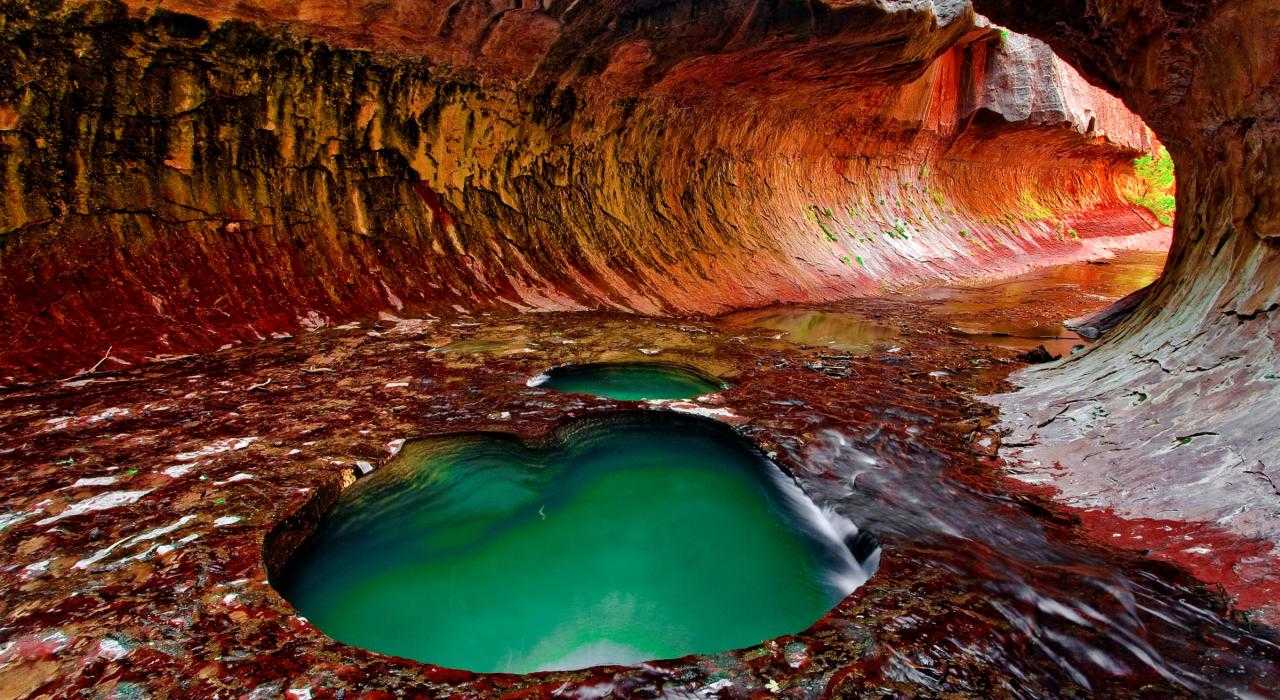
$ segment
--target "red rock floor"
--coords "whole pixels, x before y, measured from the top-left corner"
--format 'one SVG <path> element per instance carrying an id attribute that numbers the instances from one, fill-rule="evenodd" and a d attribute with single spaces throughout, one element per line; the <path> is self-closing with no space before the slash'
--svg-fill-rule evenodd
<path id="1" fill-rule="evenodd" d="M 1266 697 L 1280 688 L 1277 635 L 1228 609 L 1225 596 L 1173 565 L 1112 543 L 1085 519 L 1045 498 L 1047 492 L 1002 476 L 993 409 L 972 398 L 997 388 L 1015 353 L 981 346 L 948 328 L 955 320 L 920 312 L 942 304 L 904 297 L 828 307 L 883 321 L 901 331 L 868 354 L 793 346 L 767 332 L 710 321 L 669 321 L 601 314 L 555 314 L 358 323 L 207 355 L 0 392 L 0 619 L 0 698 L 105 696 L 110 697 L 704 697 L 933 696 L 1016 697 L 1097 693 L 1112 697 L 1212 696 L 1245 689 Z M 635 405 L 526 387 L 527 378 L 556 363 L 652 358 L 694 365 L 734 381 L 705 405 L 775 455 L 816 501 L 875 531 L 884 543 L 881 569 L 871 580 L 808 630 L 745 650 L 647 664 L 521 676 L 472 674 L 374 654 L 337 643 L 299 617 L 269 585 L 269 570 L 287 557 L 362 462 L 376 467 L 390 458 L 398 440 L 441 432 L 501 430 L 532 438 L 570 417 Z M 1075 316 L 1128 290 L 1086 281 L 1035 293 L 1009 314 L 1046 321 Z"/>

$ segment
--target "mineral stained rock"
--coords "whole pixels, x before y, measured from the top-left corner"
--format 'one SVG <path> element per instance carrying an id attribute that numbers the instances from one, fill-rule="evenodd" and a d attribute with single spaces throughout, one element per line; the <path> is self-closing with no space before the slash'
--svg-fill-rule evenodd
<path id="1" fill-rule="evenodd" d="M 1024 390 L 995 398 L 1004 409 L 1012 442 L 1031 446 L 1019 452 L 1044 473 L 1062 466 L 1056 483 L 1069 501 L 1084 507 L 1114 508 L 1121 517 L 1183 520 L 1211 525 L 1266 544 L 1252 562 L 1219 574 L 1259 582 L 1275 574 L 1280 553 L 1280 369 L 1280 173 L 1280 6 L 1266 0 L 1158 2 L 1151 0 L 1025 3 L 1012 0 L 977 0 L 976 8 L 1013 28 L 1044 37 L 1062 55 L 1117 94 L 1155 129 L 1178 166 L 1177 221 L 1167 269 L 1131 314 L 1092 352 L 1023 375 Z M 1251 604 L 1272 603 L 1272 622 L 1280 588 L 1273 585 L 1254 595 Z M 1189 546 L 1188 560 L 1210 554 Z"/>
<path id="2" fill-rule="evenodd" d="M 716 692 L 725 686 L 840 696 L 868 693 L 999 695 L 1015 677 L 1028 695 L 1275 694 L 1275 643 L 1199 585 L 1216 584 L 1264 623 L 1280 621 L 1280 117 L 1280 6 L 1273 0 L 715 0 L 496 3 L 488 0 L 73 0 L 4 0 L 0 15 L 0 401 L 4 539 L 0 697 L 46 692 L 199 697 L 243 692 L 304 698 L 369 686 L 399 692 L 498 694 Z M 790 467 L 808 490 L 864 514 L 893 555 L 859 596 L 790 641 L 706 658 L 541 678 L 491 677 L 388 659 L 345 647 L 308 625 L 271 590 L 265 574 L 294 550 L 342 485 L 370 471 L 413 433 L 499 429 L 534 438 L 571 412 L 608 409 L 604 400 L 557 397 L 521 383 L 546 367 L 634 347 L 677 356 L 675 338 L 741 375 L 715 406 Z M 915 344 L 867 355 L 745 341 L 705 320 L 662 321 L 615 314 L 706 314 L 781 302 L 821 302 L 1079 258 L 1102 246 L 1151 245 L 1173 237 L 1168 269 L 1151 287 L 1089 323 L 1103 342 L 1016 376 L 1024 389 L 991 398 L 1003 411 L 975 406 L 967 339 L 935 336 L 907 298 L 844 301 L 885 313 Z M 1161 144 L 1178 164 L 1177 219 L 1172 233 L 1133 201 L 1133 158 Z M 280 340 L 169 363 L 144 362 L 273 337 Z M 497 318 L 486 311 L 583 309 L 599 312 Z M 866 460 L 889 469 L 849 473 Z"/>
<path id="3" fill-rule="evenodd" d="M 528 9 L 460 2 L 242 3 L 7 3 L 0 35 L 0 103 L 0 294 L 0 377 L 43 378 L 204 350 L 389 310 L 610 309 L 654 314 L 713 312 L 777 302 L 830 300 L 919 282 L 1015 272 L 1032 255 L 1059 260 L 1086 253 L 1095 240 L 1155 229 L 1157 220 L 1124 197 L 1134 181 L 1131 160 L 1154 145 L 1152 133 L 1116 99 L 1090 85 L 1039 42 L 992 28 L 963 2 L 787 4 L 717 3 L 551 3 Z"/>
<path id="4" fill-rule="evenodd" d="M 971 398 L 1007 360 L 939 328 L 938 320 L 907 295 L 823 305 L 841 318 L 862 317 L 900 330 L 871 353 L 779 341 L 773 328 L 746 329 L 720 320 L 646 318 L 614 313 L 536 314 L 363 321 L 187 358 L 6 391 L 0 397 L 0 518 L 1 697 L 380 699 L 384 698 L 799 697 L 1003 697 L 1009 687 L 1031 697 L 1163 698 L 1273 696 L 1280 685 L 1280 650 L 1272 633 L 1235 620 L 1222 597 L 1169 564 L 1081 534 L 1076 512 L 1002 476 L 994 409 Z M 480 674 L 375 654 L 330 637 L 280 596 L 272 579 L 318 523 L 341 486 L 387 465 L 412 436 L 479 431 L 539 442 L 573 416 L 608 418 L 619 410 L 655 407 L 527 385 L 550 367 L 598 361 L 647 362 L 656 348 L 659 358 L 726 379 L 732 386 L 700 401 L 662 404 L 723 419 L 785 466 L 813 501 L 875 532 L 885 552 L 872 579 L 809 629 L 726 653 L 540 675 Z M 1023 300 L 985 312 L 1005 318 L 1081 311 L 1094 302 L 1032 272 Z M 1200 548 L 1230 541 L 1219 532 L 1181 529 Z M 1125 543 L 1150 544 L 1159 524 L 1124 537 Z M 1079 287 L 1115 298 L 1105 284 Z M 419 604 L 428 609 L 451 602 L 427 597 Z"/>

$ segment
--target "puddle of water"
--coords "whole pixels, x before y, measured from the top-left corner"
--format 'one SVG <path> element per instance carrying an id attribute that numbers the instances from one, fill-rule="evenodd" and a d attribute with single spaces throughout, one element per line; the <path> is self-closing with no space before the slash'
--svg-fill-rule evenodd
<path id="1" fill-rule="evenodd" d="M 954 313 L 982 312 L 989 309 L 993 299 L 999 306 L 1011 306 L 1025 304 L 1049 290 L 1076 290 L 1082 294 L 1091 295 L 1100 300 L 1119 298 L 1156 280 L 1163 269 L 1166 254 L 1160 252 L 1126 251 L 1117 254 L 1115 258 L 1102 264 L 1084 262 L 1043 268 L 1011 279 L 975 287 L 941 287 L 924 290 L 915 296 L 919 298 L 945 301 L 947 309 Z M 983 298 L 974 297 L 974 293 L 983 293 Z"/>
<path id="2" fill-rule="evenodd" d="M 798 345 L 829 348 L 850 353 L 871 353 L 899 336 L 894 327 L 853 314 L 795 307 L 774 307 L 729 314 L 719 319 L 724 327 L 730 330 L 756 329 L 775 332 L 781 335 L 780 339 Z"/>
<path id="3" fill-rule="evenodd" d="M 953 329 L 985 344 L 1026 352 L 1042 344 L 1054 355 L 1069 356 L 1076 345 L 1087 345 L 1091 342 L 1067 329 L 1058 322 L 1046 322 L 1042 314 L 1024 312 L 1051 305 L 1063 308 L 1099 308 L 1149 284 L 1159 277 L 1165 258 L 1164 253 L 1125 251 L 1105 264 L 1078 263 L 1041 269 L 1016 278 L 980 287 L 947 287 L 925 290 L 914 295 L 917 299 L 938 302 L 935 311 L 948 319 Z M 1064 319 L 1077 313 L 1066 313 Z"/>
<path id="4" fill-rule="evenodd" d="M 1090 342 L 1077 334 L 1059 325 L 1055 326 L 996 319 L 986 323 L 960 322 L 952 324 L 952 328 L 978 342 L 993 346 L 1024 352 L 1032 350 L 1041 345 L 1053 355 L 1066 357 L 1070 355 L 1076 346 L 1086 345 Z"/>
<path id="5" fill-rule="evenodd" d="M 644 363 L 603 363 L 561 366 L 553 369 L 531 381 L 530 385 L 547 387 L 561 392 L 588 394 L 619 400 L 657 400 L 691 398 L 717 392 L 725 388 L 724 383 L 707 376 L 692 368 L 667 363 L 648 362 Z"/>
<path id="6" fill-rule="evenodd" d="M 321 629 L 340 640 L 380 652 L 476 671 L 527 672 L 639 661 L 740 648 L 807 627 L 867 578 L 841 539 L 857 532 L 851 522 L 825 517 L 788 477 L 729 429 L 712 421 L 649 410 L 572 423 L 545 446 L 529 446 L 507 435 L 469 434 L 408 443 L 395 463 L 349 489 L 277 585 L 285 597 Z"/>

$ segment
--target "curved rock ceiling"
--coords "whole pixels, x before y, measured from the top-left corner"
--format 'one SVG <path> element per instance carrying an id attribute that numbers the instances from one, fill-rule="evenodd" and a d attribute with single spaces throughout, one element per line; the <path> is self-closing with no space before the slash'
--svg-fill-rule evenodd
<path id="1" fill-rule="evenodd" d="M 851 3 L 805 6 L 727 3 L 581 5 L 574 2 L 514 10 L 482 2 L 349 4 L 234 4 L 236 21 L 219 26 L 145 5 L 86 4 L 29 16 L 4 27 L 3 62 L 19 78 L 1 94 L 4 202 L 0 211 L 0 332 L 18 341 L 0 351 L 0 366 L 18 378 L 73 371 L 110 353 L 124 361 L 200 350 L 381 310 L 617 308 L 647 313 L 715 312 L 773 302 L 835 299 L 933 279 L 987 275 L 1024 265 L 1027 252 L 1066 258 L 1085 250 L 1079 240 L 1152 230 L 1156 220 L 1124 199 L 1135 155 L 1152 147 L 1152 134 L 1119 101 L 1088 84 L 1037 41 L 995 30 L 962 3 Z M 231 16 L 211 3 L 165 4 L 221 21 Z"/>
<path id="2" fill-rule="evenodd" d="M 1102 343 L 1063 362 L 1018 375 L 1023 390 L 997 397 L 1006 427 L 1005 456 L 1021 458 L 1034 478 L 1053 475 L 1063 501 L 1132 520 L 1205 522 L 1267 550 L 1229 572 L 1244 607 L 1274 610 L 1274 544 L 1280 541 L 1280 410 L 1280 24 L 1275 0 L 685 0 L 545 0 L 540 4 L 470 0 L 10 1 L 0 26 L 0 348 L 1 383 L 63 377 L 106 360 L 114 367 L 376 315 L 466 311 L 612 309 L 655 315 L 709 314 L 758 305 L 889 294 L 912 285 L 1010 273 L 1028 265 L 1083 258 L 1099 240 L 1140 239 L 1160 222 L 1130 201 L 1134 157 L 1163 143 L 1178 166 L 1177 215 L 1167 271 Z"/>

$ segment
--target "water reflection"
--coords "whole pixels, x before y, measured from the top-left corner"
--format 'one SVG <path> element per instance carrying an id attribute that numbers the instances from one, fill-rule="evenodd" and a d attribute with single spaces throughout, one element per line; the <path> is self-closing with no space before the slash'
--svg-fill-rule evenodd
<path id="1" fill-rule="evenodd" d="M 977 342 L 1024 352 L 1043 344 L 1053 355 L 1067 356 L 1078 346 L 1086 346 L 1091 342 L 1055 322 L 1046 322 L 1042 314 L 1027 311 L 1051 305 L 1063 309 L 1062 321 L 1086 310 L 1105 307 L 1109 303 L 1149 284 L 1158 278 L 1164 266 L 1165 253 L 1126 250 L 1104 264 L 1080 263 L 1044 268 L 1012 279 L 980 286 L 944 287 L 925 290 L 912 294 L 912 298 L 931 304 L 936 313 L 944 317 L 954 331 L 971 337 Z"/>
<path id="2" fill-rule="evenodd" d="M 720 322 L 728 331 L 760 330 L 776 333 L 779 340 L 798 345 L 829 348 L 844 352 L 864 354 L 883 348 L 898 336 L 898 331 L 891 326 L 854 314 L 796 307 L 772 307 L 730 314 L 720 318 Z"/>
<path id="3" fill-rule="evenodd" d="M 1011 697 L 1055 696 L 1069 683 L 1087 690 L 1119 684 L 1138 690 L 1151 683 L 1178 686 L 1190 695 L 1209 697 L 1270 697 L 1278 678 L 1272 658 L 1280 649 L 1266 631 L 1254 629 L 1203 607 L 1204 593 L 1163 565 L 1107 552 L 1048 532 L 1060 526 L 1031 500 L 981 488 L 948 469 L 946 459 L 872 425 L 862 435 L 829 429 L 820 431 L 811 444 L 793 454 L 809 471 L 823 476 L 805 485 L 819 502 L 840 512 L 858 513 L 862 522 L 883 537 L 888 561 L 910 560 L 912 568 L 937 570 L 941 596 L 952 595 L 964 611 L 961 624 L 940 625 L 938 611 L 921 612 L 919 625 L 929 635 L 938 658 L 895 659 L 900 675 L 937 690 L 947 686 L 946 668 L 999 663 L 1018 684 Z M 983 619 L 1001 621 L 975 637 L 971 630 Z"/>
<path id="4" fill-rule="evenodd" d="M 540 386 L 564 392 L 587 394 L 620 400 L 662 400 L 692 398 L 717 392 L 725 388 L 725 384 L 690 367 L 660 362 L 637 363 L 596 363 L 559 366 L 529 381 L 529 386 Z"/>
<path id="5" fill-rule="evenodd" d="M 808 627 L 867 578 L 866 569 L 846 543 L 859 534 L 852 522 L 820 511 L 787 475 L 723 424 L 669 412 L 643 411 L 569 423 L 546 445 L 529 445 L 506 435 L 466 434 L 410 442 L 395 463 L 349 489 L 276 586 L 314 624 L 342 641 L 387 653 L 469 670 L 523 672 L 618 664 L 740 648 Z"/>

